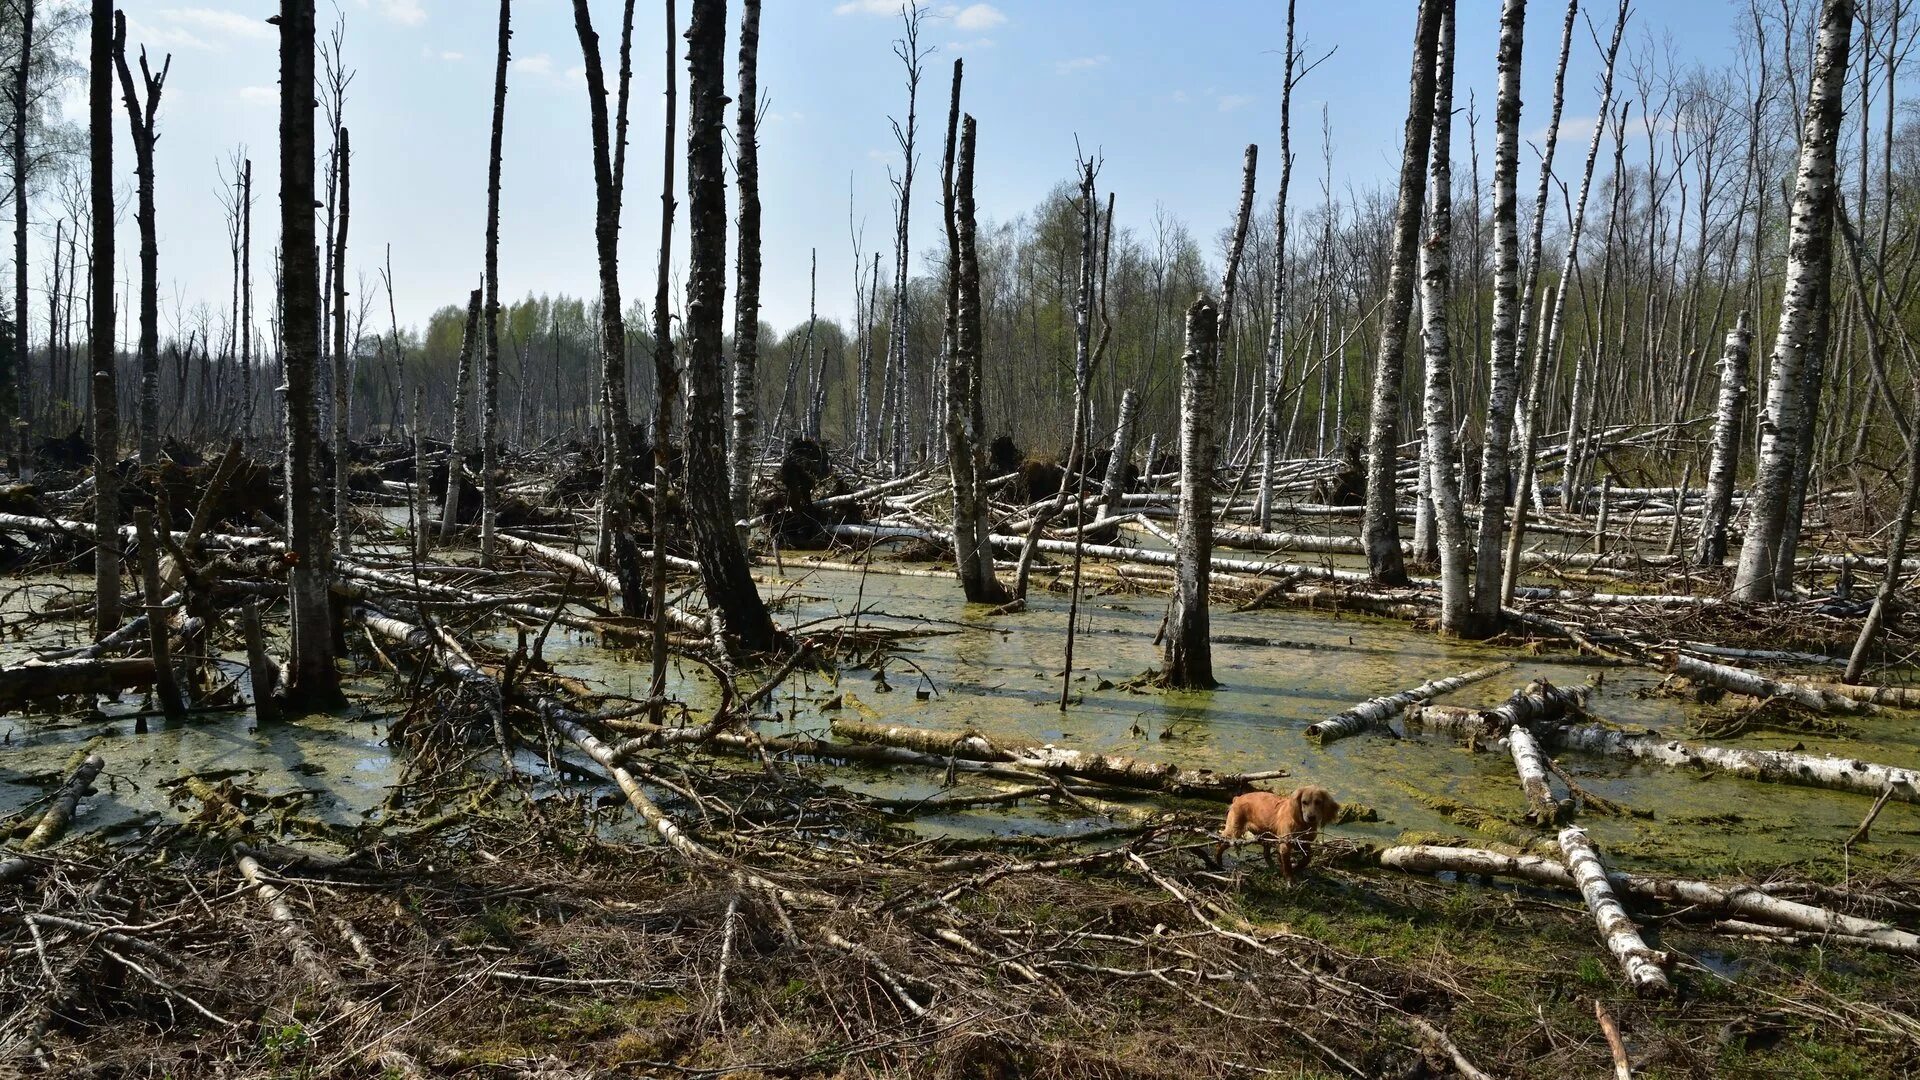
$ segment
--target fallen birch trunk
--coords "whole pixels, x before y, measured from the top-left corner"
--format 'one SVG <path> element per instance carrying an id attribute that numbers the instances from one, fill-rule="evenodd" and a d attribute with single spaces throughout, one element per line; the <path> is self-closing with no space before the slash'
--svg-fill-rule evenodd
<path id="1" fill-rule="evenodd" d="M 1524 792 L 1531 807 L 1530 815 L 1537 825 L 1545 826 L 1555 824 L 1564 819 L 1570 809 L 1570 803 L 1555 798 L 1548 780 L 1548 763 L 1536 740 L 1526 727 L 1516 725 L 1507 730 L 1509 749 Z"/>
<path id="2" fill-rule="evenodd" d="M 1633 734 L 1596 723 L 1541 726 L 1535 733 L 1553 745 L 1566 749 L 1634 758 L 1670 766 L 1696 768 L 1759 781 L 1843 790 L 1876 797 L 1890 787 L 1894 797 L 1908 803 L 1920 803 L 1920 771 L 1841 757 L 1786 751 L 1698 745 L 1651 734 Z"/>
<path id="3" fill-rule="evenodd" d="M 1664 996 L 1672 992 L 1663 967 L 1669 960 L 1665 953 L 1649 948 L 1614 893 L 1608 875 L 1584 830 L 1572 825 L 1559 833 L 1559 841 L 1567 867 L 1593 915 L 1604 942 L 1620 964 L 1635 992 L 1642 996 Z"/>
<path id="4" fill-rule="evenodd" d="M 1324 744 L 1384 725 L 1411 705 L 1422 703 L 1441 695 L 1512 669 L 1513 663 L 1504 662 L 1480 668 L 1458 675 L 1426 682 L 1414 688 L 1391 695 L 1375 698 L 1309 726 L 1305 731 L 1306 737 L 1318 739 Z"/>
<path id="5" fill-rule="evenodd" d="M 1792 683 L 1814 689 L 1824 694 L 1844 698 L 1877 706 L 1911 709 L 1920 709 L 1920 687 L 1892 687 L 1860 685 L 1828 681 L 1809 676 L 1793 675 L 1786 678 Z"/>
<path id="6" fill-rule="evenodd" d="M 1821 713 L 1863 714 L 1873 711 L 1874 705 L 1840 694 L 1827 692 L 1819 686 L 1798 682 L 1778 681 L 1744 669 L 1713 663 L 1676 652 L 1672 671 L 1697 683 L 1703 683 L 1759 699 L 1781 698 Z"/>
<path id="7" fill-rule="evenodd" d="M 1651 876 L 1617 871 L 1607 874 L 1611 887 L 1636 899 L 1685 905 L 1709 912 L 1813 933 L 1840 935 L 1881 950 L 1920 956 L 1920 936 L 1882 921 L 1867 919 L 1775 896 L 1756 886 L 1716 884 L 1704 881 Z M 1379 855 L 1382 866 L 1410 873 L 1449 873 L 1510 877 L 1557 888 L 1576 889 L 1577 883 L 1565 864 L 1535 855 L 1511 855 L 1484 849 L 1421 845 L 1391 847 Z"/>
<path id="8" fill-rule="evenodd" d="M 1124 756 L 1065 749 L 1048 744 L 994 742 L 976 734 L 871 724 L 848 719 L 833 719 L 832 732 L 847 738 L 956 758 L 1005 763 L 1044 774 L 1066 775 L 1119 787 L 1153 790 L 1223 802 L 1253 787 L 1255 782 L 1286 776 L 1284 771 L 1230 773 L 1185 769 L 1173 764 L 1145 762 Z"/>

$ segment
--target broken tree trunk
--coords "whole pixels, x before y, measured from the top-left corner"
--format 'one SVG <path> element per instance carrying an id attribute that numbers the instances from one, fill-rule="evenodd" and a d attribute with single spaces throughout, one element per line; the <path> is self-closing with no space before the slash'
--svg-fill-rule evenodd
<path id="1" fill-rule="evenodd" d="M 1211 573 L 1211 479 L 1214 450 L 1213 412 L 1217 356 L 1217 313 L 1212 302 L 1203 294 L 1187 309 L 1186 336 L 1181 388 L 1181 469 L 1176 580 L 1165 633 L 1164 660 L 1167 686 L 1201 690 L 1216 685 L 1211 669 L 1209 618 L 1209 581 Z"/>
<path id="2" fill-rule="evenodd" d="M 1531 732 L 1525 726 L 1509 727 L 1507 734 L 1510 753 L 1530 806 L 1529 816 L 1540 826 L 1556 824 L 1563 820 L 1571 810 L 1571 802 L 1555 798 L 1548 780 L 1550 764 Z"/>
<path id="3" fill-rule="evenodd" d="M 1727 332 L 1721 360 L 1721 382 L 1711 441 L 1711 453 L 1701 531 L 1695 553 L 1695 565 L 1717 568 L 1724 563 L 1727 552 L 1727 533 L 1738 469 L 1741 444 L 1741 420 L 1744 414 L 1747 392 L 1746 378 L 1752 335 L 1748 312 L 1744 309 L 1738 313 L 1735 327 Z M 1676 502 L 1676 521 L 1680 507 Z"/>
<path id="4" fill-rule="evenodd" d="M 155 692 L 164 715 L 170 722 L 184 719 L 185 711 L 178 680 L 171 662 L 167 608 L 161 598 L 159 556 L 151 510 L 143 507 L 135 510 L 134 516 L 136 532 L 139 538 L 139 554 L 145 603 L 146 624 L 149 631 L 150 653 L 155 671 Z"/>
<path id="5" fill-rule="evenodd" d="M 453 409 L 446 495 L 442 516 L 440 538 L 443 543 L 449 540 L 458 522 L 458 508 L 461 486 L 465 478 L 465 462 L 472 440 L 469 414 L 471 410 L 468 395 L 472 379 L 472 360 L 479 333 L 479 323 L 483 293 L 481 289 L 473 289 L 470 294 L 467 317 L 456 368 L 456 376 L 453 392 Z"/>
<path id="6" fill-rule="evenodd" d="M 1851 791 L 1875 797 L 1890 786 L 1900 801 L 1920 804 L 1920 771 L 1848 758 L 1799 752 L 1699 745 L 1665 738 L 1656 734 L 1635 734 L 1599 724 L 1541 725 L 1534 733 L 1551 744 L 1566 749 L 1636 758 L 1670 766 L 1696 768 L 1754 780 Z"/>
<path id="7" fill-rule="evenodd" d="M 1503 662 L 1446 678 L 1431 680 L 1411 689 L 1393 695 L 1377 697 L 1308 727 L 1305 732 L 1307 737 L 1318 739 L 1324 744 L 1384 725 L 1405 711 L 1408 706 L 1428 701 L 1433 698 L 1509 670 L 1514 666 L 1511 662 Z"/>
<path id="8" fill-rule="evenodd" d="M 1673 668 L 1674 672 L 1695 682 L 1707 684 L 1759 699 L 1783 698 L 1803 707 L 1822 713 L 1862 714 L 1873 711 L 1874 705 L 1840 694 L 1830 693 L 1817 686 L 1802 683 L 1777 681 L 1748 670 L 1709 662 L 1681 653 L 1676 653 Z"/>
<path id="9" fill-rule="evenodd" d="M 1620 964 L 1635 992 L 1642 996 L 1664 996 L 1672 992 L 1663 967 L 1668 959 L 1665 953 L 1649 948 L 1613 891 L 1608 875 L 1584 830 L 1576 826 L 1565 828 L 1559 835 L 1559 841 L 1567 867 L 1594 917 L 1604 942 Z"/>

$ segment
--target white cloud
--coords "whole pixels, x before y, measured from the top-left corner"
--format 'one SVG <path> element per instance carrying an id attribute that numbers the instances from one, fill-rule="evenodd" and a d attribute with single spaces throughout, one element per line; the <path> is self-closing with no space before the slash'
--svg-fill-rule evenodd
<path id="1" fill-rule="evenodd" d="M 381 16 L 389 21 L 406 26 L 418 26 L 427 21 L 427 13 L 419 0 L 372 0 L 372 5 Z M 361 7 L 367 7 L 370 0 L 361 0 Z"/>
<path id="2" fill-rule="evenodd" d="M 551 76 L 554 72 L 553 58 L 548 54 L 543 52 L 529 55 L 512 61 L 510 66 L 514 73 L 526 76 L 541 77 Z"/>
<path id="3" fill-rule="evenodd" d="M 426 59 L 436 59 L 449 63 L 459 62 L 464 59 L 464 54 L 458 51 L 442 50 L 437 50 L 429 46 L 423 45 L 419 54 Z"/>
<path id="4" fill-rule="evenodd" d="M 1256 99 L 1252 95 L 1240 94 L 1222 94 L 1217 99 L 1217 104 L 1220 112 L 1231 112 L 1250 104 Z"/>
<path id="5" fill-rule="evenodd" d="M 857 14 L 895 16 L 900 15 L 905 0 L 846 0 L 834 8 L 835 15 L 844 15 Z"/>
<path id="6" fill-rule="evenodd" d="M 1190 97 L 1187 91 L 1183 90 L 1175 90 L 1171 96 L 1171 100 L 1176 103 L 1185 103 L 1189 101 Z"/>
<path id="7" fill-rule="evenodd" d="M 279 99 L 279 91 L 277 86 L 269 85 L 242 86 L 238 92 L 239 99 L 244 103 L 252 105 L 265 105 L 277 103 Z"/>
<path id="8" fill-rule="evenodd" d="M 953 25 L 960 30 L 975 31 L 988 30 L 1005 23 L 1007 19 L 1006 15 L 992 5 L 984 3 L 976 3 L 952 12 Z"/>
<path id="9" fill-rule="evenodd" d="M 163 9 L 156 13 L 159 18 L 184 31 L 191 28 L 216 35 L 261 40 L 273 38 L 273 28 L 263 20 L 246 14 L 213 8 L 195 7 Z"/>
<path id="10" fill-rule="evenodd" d="M 585 79 L 585 68 L 581 65 L 574 65 L 567 68 L 559 76 L 561 83 L 583 83 Z"/>
<path id="11" fill-rule="evenodd" d="M 966 41 L 958 41 L 950 43 L 950 47 L 960 52 L 984 50 L 992 48 L 995 44 L 995 39 L 988 37 L 983 37 Z"/>
<path id="12" fill-rule="evenodd" d="M 1064 75 L 1089 70 L 1105 65 L 1110 60 L 1106 54 L 1096 56 L 1080 57 L 1060 61 L 1056 63 L 1056 73 Z"/>

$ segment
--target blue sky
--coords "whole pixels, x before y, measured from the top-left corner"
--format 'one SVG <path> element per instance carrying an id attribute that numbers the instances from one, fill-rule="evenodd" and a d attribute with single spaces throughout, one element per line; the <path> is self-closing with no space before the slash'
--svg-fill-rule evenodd
<path id="1" fill-rule="evenodd" d="M 1232 214 L 1244 144 L 1262 144 L 1259 198 L 1266 203 L 1276 184 L 1284 8 L 1279 0 L 1194 3 L 1003 0 L 935 5 L 924 36 L 936 48 L 921 93 L 922 160 L 913 203 L 916 257 L 938 233 L 938 166 L 951 59 L 966 58 L 965 108 L 979 119 L 978 193 L 982 216 L 1002 220 L 1030 209 L 1072 169 L 1076 139 L 1105 156 L 1102 186 L 1117 192 L 1120 223 L 1144 227 L 1159 204 L 1208 241 Z M 357 73 L 346 105 L 354 152 L 350 267 L 372 274 L 390 242 L 401 322 L 418 324 L 433 307 L 462 300 L 480 272 L 496 6 L 486 0 L 338 0 L 347 18 L 347 59 Z M 806 318 L 808 249 L 819 248 L 822 315 L 850 313 L 849 185 L 869 251 L 890 247 L 888 165 L 899 166 L 887 116 L 905 114 L 901 68 L 889 45 L 898 32 L 897 0 L 765 0 L 759 78 L 772 107 L 763 122 L 764 318 L 783 329 Z M 278 6 L 261 0 L 129 0 L 130 41 L 174 58 L 160 114 L 158 209 L 163 308 L 177 295 L 223 309 L 230 284 L 215 165 L 245 142 L 256 167 L 255 283 L 264 291 L 276 232 L 276 32 L 263 21 Z M 536 292 L 594 292 L 593 199 L 585 90 L 569 0 L 516 0 L 504 155 L 501 272 L 504 299 Z M 1294 93 L 1295 205 L 1319 201 L 1321 103 L 1331 110 L 1336 190 L 1392 182 L 1404 112 L 1414 4 L 1397 0 L 1300 0 L 1297 33 L 1314 55 L 1336 50 Z M 623 296 L 652 298 L 659 204 L 664 23 L 661 6 L 641 0 L 636 17 L 633 125 L 621 251 Z M 1636 9 L 1627 43 L 1714 66 L 1731 59 L 1736 11 L 1721 0 L 1674 1 Z M 1457 158 L 1465 169 L 1467 91 L 1478 95 L 1483 175 L 1489 164 L 1497 2 L 1460 0 Z M 1544 127 L 1562 5 L 1533 0 L 1526 44 L 1524 132 L 1534 139 Z M 1577 32 L 1566 107 L 1571 138 L 1582 142 L 1596 107 L 1596 51 L 1583 22 Z M 612 75 L 620 9 L 614 0 L 592 3 Z M 132 158 L 116 101 L 118 164 L 131 184 Z M 129 212 L 120 241 L 130 263 L 135 241 Z M 1614 15 L 1609 4 L 1593 15 L 1603 38 Z M 678 178 L 684 255 L 684 165 Z M 49 203 L 33 216 L 51 233 Z M 684 60 L 677 61 L 685 126 Z"/>

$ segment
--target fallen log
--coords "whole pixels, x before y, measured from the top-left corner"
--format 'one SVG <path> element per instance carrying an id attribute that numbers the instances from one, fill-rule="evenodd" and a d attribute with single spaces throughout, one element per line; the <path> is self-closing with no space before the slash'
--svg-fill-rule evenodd
<path id="1" fill-rule="evenodd" d="M 1607 875 L 1612 888 L 1640 900 L 1686 905 L 1711 914 L 1731 916 L 1814 933 L 1839 935 L 1883 951 L 1920 956 L 1920 936 L 1889 924 L 1771 895 L 1760 886 L 1724 885 L 1705 881 L 1660 877 L 1614 870 Z M 1420 845 L 1391 847 L 1379 855 L 1382 866 L 1410 873 L 1447 873 L 1510 877 L 1557 888 L 1577 889 L 1574 875 L 1561 862 L 1535 855 L 1510 855 L 1485 849 Z"/>
<path id="2" fill-rule="evenodd" d="M 1547 758 L 1533 736 L 1526 727 L 1515 725 L 1507 730 L 1509 750 L 1530 806 L 1530 815 L 1536 824 L 1544 826 L 1560 823 L 1567 816 L 1572 803 L 1555 798 L 1547 778 L 1549 769 Z"/>
<path id="3" fill-rule="evenodd" d="M 1920 804 L 1920 771 L 1841 757 L 1790 751 L 1711 746 L 1669 739 L 1656 734 L 1636 734 L 1600 724 L 1567 724 L 1538 726 L 1534 734 L 1561 748 L 1637 759 L 1675 767 L 1689 767 L 1759 781 L 1843 790 L 1876 797 L 1891 787 L 1894 799 Z"/>
<path id="4" fill-rule="evenodd" d="M 834 733 L 845 738 L 956 758 L 1003 763 L 1050 775 L 1065 775 L 1119 787 L 1161 791 L 1169 794 L 1223 801 L 1252 788 L 1256 782 L 1283 777 L 1284 771 L 1221 773 L 1203 769 L 1185 769 L 1175 764 L 1146 762 L 1128 757 L 1060 748 L 1050 744 L 989 740 L 978 734 L 873 724 L 837 717 L 830 722 Z"/>
<path id="5" fill-rule="evenodd" d="M 1512 669 L 1513 663 L 1503 662 L 1446 678 L 1431 680 L 1411 689 L 1396 694 L 1375 698 L 1309 726 L 1305 731 L 1307 737 L 1320 740 L 1323 745 L 1385 724 L 1392 718 L 1404 712 L 1408 706 L 1425 702 L 1433 698 Z"/>
<path id="6" fill-rule="evenodd" d="M 1672 669 L 1675 673 L 1691 680 L 1759 699 L 1780 698 L 1821 713 L 1861 714 L 1874 711 L 1874 705 L 1840 694 L 1830 693 L 1818 686 L 1804 683 L 1774 680 L 1749 670 L 1708 662 L 1677 651 Z"/>
<path id="7" fill-rule="evenodd" d="M 104 766 L 104 759 L 99 754 L 88 754 L 64 783 L 32 832 L 19 846 L 20 852 L 29 853 L 44 849 L 58 840 L 71 824 L 79 800 L 87 791 Z M 25 877 L 35 861 L 22 855 L 0 860 L 0 883 L 10 883 Z"/>
<path id="8" fill-rule="evenodd" d="M 1608 875 L 1584 830 L 1571 825 L 1559 834 L 1559 841 L 1567 867 L 1593 915 L 1604 942 L 1620 964 L 1635 992 L 1641 996 L 1664 996 L 1672 992 L 1663 967 L 1670 960 L 1665 953 L 1648 947 L 1613 891 Z"/>
<path id="9" fill-rule="evenodd" d="M 1813 688 L 1824 694 L 1837 696 L 1877 706 L 1911 709 L 1920 709 L 1920 687 L 1902 687 L 1870 686 L 1828 681 L 1814 676 L 1798 675 L 1789 675 L 1785 678 L 1793 683 Z"/>
<path id="10" fill-rule="evenodd" d="M 154 684 L 157 672 L 151 657 L 64 660 L 47 663 L 32 661 L 0 668 L 0 712 L 14 709 L 32 700 L 74 694 L 114 693 L 126 688 L 144 688 Z"/>

